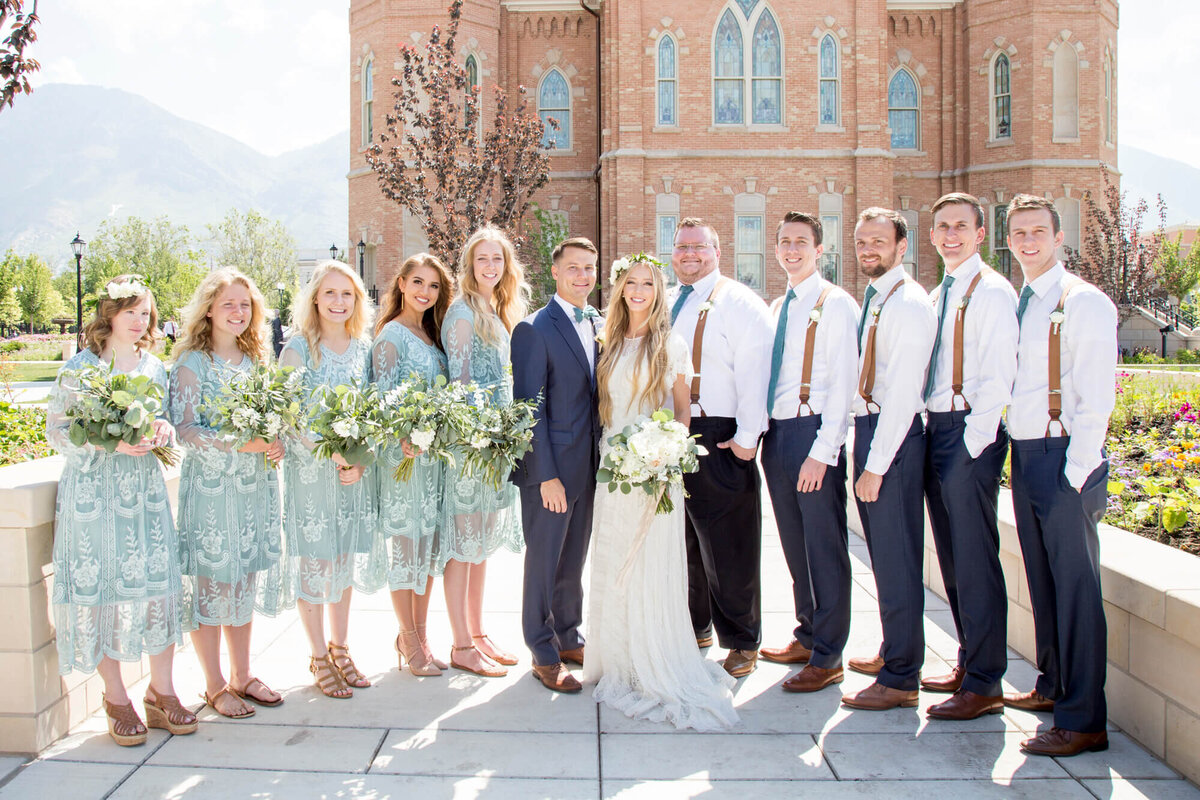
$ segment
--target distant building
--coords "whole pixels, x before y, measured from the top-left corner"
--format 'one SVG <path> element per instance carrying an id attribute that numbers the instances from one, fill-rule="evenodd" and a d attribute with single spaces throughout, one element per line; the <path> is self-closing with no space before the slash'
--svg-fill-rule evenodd
<path id="1" fill-rule="evenodd" d="M 1015 193 L 1031 191 L 1054 200 L 1063 216 L 1067 246 L 1079 248 L 1082 193 L 1103 187 L 1102 170 L 1117 178 L 1116 77 L 1118 6 L 1113 0 L 828 0 L 820 4 L 769 0 L 468 0 L 458 39 L 467 73 L 482 86 L 529 87 L 541 115 L 561 120 L 561 130 L 548 133 L 552 177 L 537 202 L 565 216 L 572 234 L 596 239 L 604 261 L 638 249 L 668 257 L 678 219 L 698 215 L 715 226 L 722 244 L 722 268 L 768 297 L 783 293 L 784 277 L 773 260 L 775 222 L 793 208 L 819 214 L 826 229 L 824 274 L 860 297 L 865 284 L 854 263 L 852 235 L 855 219 L 864 207 L 882 205 L 899 209 L 911 225 L 908 270 L 927 287 L 938 280 L 938 257 L 929 242 L 930 206 L 940 194 L 957 190 L 970 191 L 986 203 L 990 247 L 1006 273 L 1020 272 L 1004 245 L 1004 207 Z M 381 195 L 363 155 L 393 105 L 390 79 L 398 68 L 397 45 L 421 41 L 435 24 L 445 24 L 446 0 L 351 0 L 350 17 L 352 90 L 348 237 L 368 243 L 364 271 L 368 284 L 385 285 L 406 256 L 426 246 L 418 223 Z M 484 121 L 491 121 L 491 93 L 484 90 Z"/>

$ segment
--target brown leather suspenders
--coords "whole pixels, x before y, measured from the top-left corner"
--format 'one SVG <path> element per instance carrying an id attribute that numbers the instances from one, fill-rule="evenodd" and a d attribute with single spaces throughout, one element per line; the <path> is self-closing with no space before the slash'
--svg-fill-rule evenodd
<path id="1" fill-rule="evenodd" d="M 1048 339 L 1048 410 L 1049 418 L 1045 436 L 1050 438 L 1052 426 L 1057 423 L 1059 427 L 1058 437 L 1068 435 L 1061 420 L 1062 409 L 1061 372 L 1061 327 L 1065 321 L 1064 308 L 1067 297 L 1072 290 L 1083 283 L 1082 279 L 1068 273 L 1064 282 L 1062 293 L 1054 313 L 1052 313 Z"/>
<path id="2" fill-rule="evenodd" d="M 954 402 L 956 398 L 961 398 L 963 405 L 963 410 L 969 411 L 971 407 L 963 394 L 964 326 L 965 312 L 973 293 L 983 276 L 983 269 L 989 269 L 985 266 L 981 268 L 969 285 L 956 311 L 954 332 L 955 336 L 953 355 L 952 392 L 950 408 L 954 410 Z"/>
<path id="3" fill-rule="evenodd" d="M 879 405 L 873 401 L 872 396 L 875 380 L 876 360 L 876 330 L 883 307 L 903 284 L 913 280 L 906 275 L 901 281 L 897 282 L 876 308 L 872 315 L 873 319 L 868 329 L 866 344 L 863 349 L 864 359 L 859 385 L 859 394 L 866 404 L 868 413 L 877 413 L 880 409 Z M 871 405 L 875 406 L 875 412 L 871 411 Z"/>
<path id="4" fill-rule="evenodd" d="M 803 409 L 808 408 L 809 414 L 814 414 L 808 404 L 811 392 L 811 382 L 816 333 L 820 315 L 818 313 L 815 318 L 811 314 L 806 330 L 805 347 L 798 407 L 796 416 L 800 417 Z M 834 287 L 827 284 L 823 288 L 813 309 L 819 312 Z"/>
<path id="5" fill-rule="evenodd" d="M 699 402 L 700 394 L 702 353 L 703 337 L 709 310 L 705 306 L 713 303 L 722 289 L 729 279 L 723 276 L 719 279 L 707 299 L 701 306 L 693 336 L 692 353 L 693 376 L 690 394 L 690 403 L 698 407 L 701 418 L 707 416 Z"/>

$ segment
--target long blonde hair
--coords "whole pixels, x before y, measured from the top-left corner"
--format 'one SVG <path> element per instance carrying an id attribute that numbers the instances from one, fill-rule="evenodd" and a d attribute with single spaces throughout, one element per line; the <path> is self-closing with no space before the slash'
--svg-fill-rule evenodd
<path id="1" fill-rule="evenodd" d="M 621 272 L 612 288 L 605 316 L 605 343 L 596 366 L 597 387 L 600 399 L 599 410 L 602 423 L 609 426 L 614 418 L 609 382 L 624 347 L 625 338 L 630 329 L 630 318 L 628 306 L 623 296 L 625 287 L 633 270 L 642 264 L 649 269 L 654 285 L 655 295 L 649 313 L 647 330 L 638 347 L 634 364 L 633 376 L 634 390 L 631 396 L 638 406 L 651 405 L 657 408 L 663 404 L 671 390 L 671 380 L 668 349 L 671 327 L 666 305 L 664 276 L 659 268 L 647 262 L 634 262 L 629 268 Z M 648 367 L 647 379 L 643 385 L 641 377 L 644 365 Z"/>
<path id="2" fill-rule="evenodd" d="M 239 284 L 245 287 L 250 295 L 251 313 L 249 324 L 236 340 L 239 350 L 255 362 L 266 363 L 268 358 L 267 336 L 264 298 L 253 280 L 234 267 L 225 267 L 210 273 L 200 283 L 189 302 L 181 311 L 182 331 L 178 348 L 179 353 L 193 350 L 207 355 L 213 351 L 213 329 L 212 320 L 208 315 L 220 293 L 233 284 Z"/>
<path id="3" fill-rule="evenodd" d="M 400 286 L 400 279 L 407 279 L 416 268 L 423 266 L 435 270 L 441 284 L 435 304 L 422 314 L 422 326 L 437 347 L 441 347 L 440 335 L 443 322 L 454 291 L 454 283 L 449 271 L 437 257 L 427 253 L 418 253 L 406 259 L 395 277 L 382 305 L 382 310 L 375 324 L 374 335 L 378 336 L 386 325 L 400 315 L 404 308 L 404 294 Z"/>
<path id="4" fill-rule="evenodd" d="M 326 260 L 318 263 L 309 282 L 302 291 L 295 305 L 294 318 L 295 328 L 306 340 L 314 366 L 320 363 L 320 320 L 316 305 L 316 298 L 324 279 L 331 273 L 337 272 L 352 282 L 355 298 L 355 308 L 345 323 L 346 331 L 352 339 L 362 339 L 370 328 L 373 311 L 369 306 L 364 285 L 357 274 L 340 261 Z"/>
<path id="5" fill-rule="evenodd" d="M 99 291 L 95 317 L 84 326 L 82 333 L 84 348 L 92 350 L 95 355 L 100 356 L 112 334 L 112 320 L 118 313 L 139 304 L 145 296 L 150 296 L 150 315 L 148 327 L 143 335 L 135 344 L 142 350 L 148 351 L 152 349 L 157 338 L 158 326 L 158 313 L 155 299 L 148 287 L 142 294 L 113 300 L 108 294 L 109 285 L 137 282 L 145 286 L 144 279 L 134 274 L 123 274 L 109 280 Z"/>
<path id="6" fill-rule="evenodd" d="M 510 333 L 527 312 L 530 289 L 524 278 L 524 269 L 518 259 L 515 248 L 508 236 L 496 226 L 488 225 L 473 233 L 463 248 L 459 261 L 460 295 L 466 304 L 474 313 L 474 332 L 485 342 L 492 345 L 500 344 L 504 339 L 504 332 Z M 482 294 L 474 273 L 473 258 L 476 247 L 483 241 L 497 242 L 501 248 L 504 260 L 504 272 L 492 293 L 491 304 Z M 496 314 L 489 313 L 493 308 Z"/>

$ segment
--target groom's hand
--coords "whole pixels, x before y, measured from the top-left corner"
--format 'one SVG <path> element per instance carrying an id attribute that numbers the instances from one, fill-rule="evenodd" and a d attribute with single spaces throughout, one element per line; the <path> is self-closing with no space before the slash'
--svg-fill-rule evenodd
<path id="1" fill-rule="evenodd" d="M 567 503 L 564 486 L 560 479 L 554 478 L 541 483 L 540 487 L 542 500 L 544 508 L 555 513 L 567 513 Z"/>
<path id="2" fill-rule="evenodd" d="M 756 448 L 746 448 L 739 445 L 732 439 L 727 441 L 718 443 L 718 448 L 725 449 L 730 449 L 736 457 L 743 461 L 754 461 L 756 454 Z"/>
<path id="3" fill-rule="evenodd" d="M 808 492 L 821 490 L 827 467 L 825 463 L 808 456 L 803 463 L 799 473 L 797 488 L 797 492 Z"/>
<path id="4" fill-rule="evenodd" d="M 869 471 L 864 470 L 855 485 L 855 493 L 858 499 L 865 503 L 878 501 L 883 476 Z"/>

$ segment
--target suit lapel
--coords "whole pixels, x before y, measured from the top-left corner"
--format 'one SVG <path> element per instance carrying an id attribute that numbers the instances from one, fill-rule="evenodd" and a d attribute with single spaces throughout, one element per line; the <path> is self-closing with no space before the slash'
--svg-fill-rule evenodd
<path id="1" fill-rule="evenodd" d="M 547 307 L 551 320 L 586 374 L 590 375 L 591 371 L 577 331 L 572 322 L 568 320 L 567 315 L 556 300 L 552 299 Z"/>

